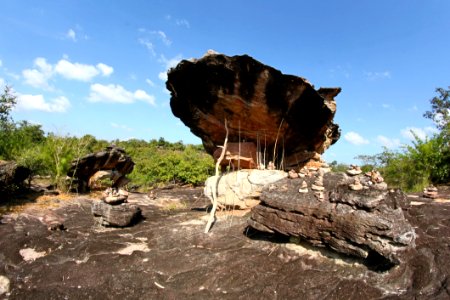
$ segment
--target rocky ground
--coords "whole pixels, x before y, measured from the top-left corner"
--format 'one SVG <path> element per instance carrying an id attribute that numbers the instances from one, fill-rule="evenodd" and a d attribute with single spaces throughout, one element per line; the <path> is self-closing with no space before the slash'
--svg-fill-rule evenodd
<path id="1" fill-rule="evenodd" d="M 91 215 L 91 203 L 96 199 L 84 196 L 67 200 L 60 196 L 46 197 L 44 206 L 39 198 L 19 211 L 3 215 L 0 225 L 0 299 L 233 299 L 450 299 L 450 191 L 444 188 L 440 198 L 433 200 L 410 194 L 412 206 L 404 213 L 417 233 L 416 246 L 405 263 L 388 270 L 379 271 L 375 262 L 357 260 L 322 249 L 316 249 L 279 236 L 259 233 L 247 229 L 248 211 L 220 211 L 218 220 L 208 235 L 203 233 L 207 218 L 206 208 L 208 204 L 200 189 L 177 189 L 161 190 L 152 195 L 132 193 L 128 201 L 141 206 L 144 219 L 131 228 L 104 228 Z"/>

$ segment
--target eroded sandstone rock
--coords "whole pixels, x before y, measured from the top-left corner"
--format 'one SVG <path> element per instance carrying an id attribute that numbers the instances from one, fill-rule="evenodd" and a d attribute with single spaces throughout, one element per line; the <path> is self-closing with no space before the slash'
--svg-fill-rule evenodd
<path id="1" fill-rule="evenodd" d="M 101 225 L 107 226 L 120 227 L 125 227 L 131 225 L 141 217 L 141 209 L 137 205 L 129 204 L 124 203 L 119 205 L 111 205 L 102 201 L 97 201 L 92 203 L 92 214 L 97 217 L 100 217 L 100 221 Z"/>
<path id="2" fill-rule="evenodd" d="M 8 189 L 8 187 L 14 185 L 19 186 L 23 184 L 24 180 L 28 178 L 31 172 L 30 169 L 22 166 L 19 166 L 16 162 L 12 161 L 4 161 L 0 160 L 0 193 L 4 190 Z"/>
<path id="3" fill-rule="evenodd" d="M 405 204 L 407 196 L 385 190 L 380 190 L 372 187 L 356 190 L 352 188 L 354 178 L 344 174 L 328 173 L 323 176 L 323 191 L 315 191 L 305 192 L 305 181 L 310 186 L 317 186 L 317 178 L 293 179 L 284 179 L 264 189 L 260 198 L 261 203 L 252 209 L 252 213 L 248 223 L 252 227 L 258 230 L 272 233 L 276 232 L 289 236 L 300 237 L 315 246 L 329 247 L 338 252 L 367 259 L 375 254 L 385 258 L 389 263 L 396 264 L 401 263 L 402 255 L 415 246 L 415 232 L 404 216 L 400 206 Z M 397 198 L 403 198 L 403 202 Z"/>
<path id="4" fill-rule="evenodd" d="M 125 176 L 130 173 L 131 173 L 134 167 L 134 163 L 129 155 L 127 155 L 124 149 L 113 145 L 105 148 L 105 150 L 89 154 L 77 160 L 76 159 L 72 161 L 71 166 L 67 174 L 70 177 L 76 178 L 78 182 L 78 191 L 83 192 L 89 189 L 90 184 L 92 187 L 98 179 L 109 177 L 112 182 L 112 186 L 116 188 L 122 186 L 128 182 L 128 180 Z"/>
<path id="5" fill-rule="evenodd" d="M 228 124 L 230 143 L 251 142 L 257 145 L 258 161 L 262 161 L 267 167 L 268 161 L 273 161 L 277 167 L 285 169 L 303 164 L 318 153 L 322 153 L 341 136 L 338 125 L 332 122 L 336 109 L 335 96 L 340 92 L 341 88 L 321 88 L 317 90 L 305 78 L 285 74 L 246 55 L 228 56 L 212 52 L 199 59 L 181 61 L 177 66 L 169 71 L 166 85 L 171 94 L 171 110 L 193 133 L 201 138 L 207 152 L 212 155 L 218 146 L 223 144 L 225 136 L 225 118 Z"/>

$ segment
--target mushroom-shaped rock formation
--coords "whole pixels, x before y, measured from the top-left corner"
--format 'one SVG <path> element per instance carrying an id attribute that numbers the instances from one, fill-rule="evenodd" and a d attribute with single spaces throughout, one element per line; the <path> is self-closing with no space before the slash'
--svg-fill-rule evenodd
<path id="1" fill-rule="evenodd" d="M 99 175 L 98 171 L 110 171 L 112 172 L 107 172 L 113 182 L 111 186 L 118 188 L 128 181 L 124 176 L 131 173 L 134 167 L 134 163 L 131 158 L 131 157 L 126 154 L 124 149 L 112 145 L 105 148 L 105 150 L 89 154 L 83 157 L 78 160 L 76 159 L 72 161 L 71 166 L 67 174 L 70 177 L 75 177 L 78 181 L 78 191 L 83 192 L 89 188 L 88 183 L 94 181 Z"/>
<path id="2" fill-rule="evenodd" d="M 183 60 L 168 72 L 167 88 L 171 93 L 171 110 L 196 136 L 200 137 L 207 152 L 212 155 L 218 146 L 222 145 L 226 134 L 225 119 L 227 120 L 229 132 L 228 142 L 232 143 L 241 142 L 253 142 L 257 147 L 259 164 L 274 161 L 277 167 L 287 168 L 302 165 L 317 153 L 322 153 L 340 138 L 339 125 L 332 123 L 336 108 L 334 97 L 342 90 L 338 88 L 321 88 L 317 90 L 304 78 L 285 74 L 246 55 L 229 56 L 209 52 L 200 59 Z M 264 159 L 262 153 L 266 153 Z"/>

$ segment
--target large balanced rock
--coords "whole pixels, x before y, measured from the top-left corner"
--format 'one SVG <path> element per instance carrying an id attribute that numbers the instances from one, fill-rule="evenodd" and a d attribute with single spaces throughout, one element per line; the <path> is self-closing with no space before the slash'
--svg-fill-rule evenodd
<path id="1" fill-rule="evenodd" d="M 16 162 L 12 161 L 4 161 L 0 160 L 0 192 L 7 190 L 11 186 L 19 186 L 23 184 L 24 180 L 28 178 L 31 172 L 29 168 L 23 166 L 19 166 Z"/>
<path id="2" fill-rule="evenodd" d="M 79 192 L 88 189 L 90 182 L 91 184 L 100 178 L 104 178 L 105 173 L 112 181 L 112 186 L 116 188 L 124 185 L 127 181 L 124 175 L 131 173 L 134 167 L 134 163 L 131 158 L 131 157 L 126 154 L 124 149 L 113 145 L 105 148 L 105 150 L 89 154 L 77 160 L 78 159 L 73 160 L 70 168 L 67 174 L 69 177 L 73 177 L 77 179 Z"/>
<path id="3" fill-rule="evenodd" d="M 224 124 L 227 119 L 229 131 L 229 142 L 234 143 L 243 141 L 252 142 L 258 146 L 258 152 L 267 154 L 264 162 L 267 166 L 268 161 L 274 161 L 277 167 L 286 168 L 304 164 L 317 153 L 322 153 L 341 136 L 339 127 L 332 122 L 336 109 L 334 97 L 340 92 L 341 88 L 321 88 L 317 90 L 304 78 L 285 74 L 246 55 L 232 57 L 211 52 L 198 60 L 183 60 L 174 68 L 169 71 L 166 85 L 171 94 L 171 103 L 172 112 L 201 139 L 207 152 L 212 155 L 219 145 L 223 144 L 226 130 Z"/>
<path id="4" fill-rule="evenodd" d="M 345 174 L 330 173 L 309 178 L 285 179 L 265 187 L 260 198 L 261 203 L 252 209 L 252 215 L 248 222 L 250 226 L 258 230 L 272 233 L 276 232 L 289 236 L 298 237 L 316 246 L 329 247 L 341 253 L 367 259 L 382 257 L 390 264 L 400 264 L 402 256 L 415 245 L 415 232 L 404 216 L 401 206 L 406 204 L 405 194 L 402 198 L 398 192 L 391 192 L 381 186 L 370 182 L 364 177 L 350 177 Z M 362 185 L 362 189 L 353 189 L 356 180 Z"/>

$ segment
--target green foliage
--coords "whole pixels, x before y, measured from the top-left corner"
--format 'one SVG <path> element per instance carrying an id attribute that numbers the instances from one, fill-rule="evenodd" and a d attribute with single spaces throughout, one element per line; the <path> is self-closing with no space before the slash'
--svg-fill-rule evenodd
<path id="1" fill-rule="evenodd" d="M 330 165 L 333 172 L 346 172 L 346 171 L 349 167 L 349 165 L 347 164 L 339 163 L 335 160 L 331 162 Z"/>

